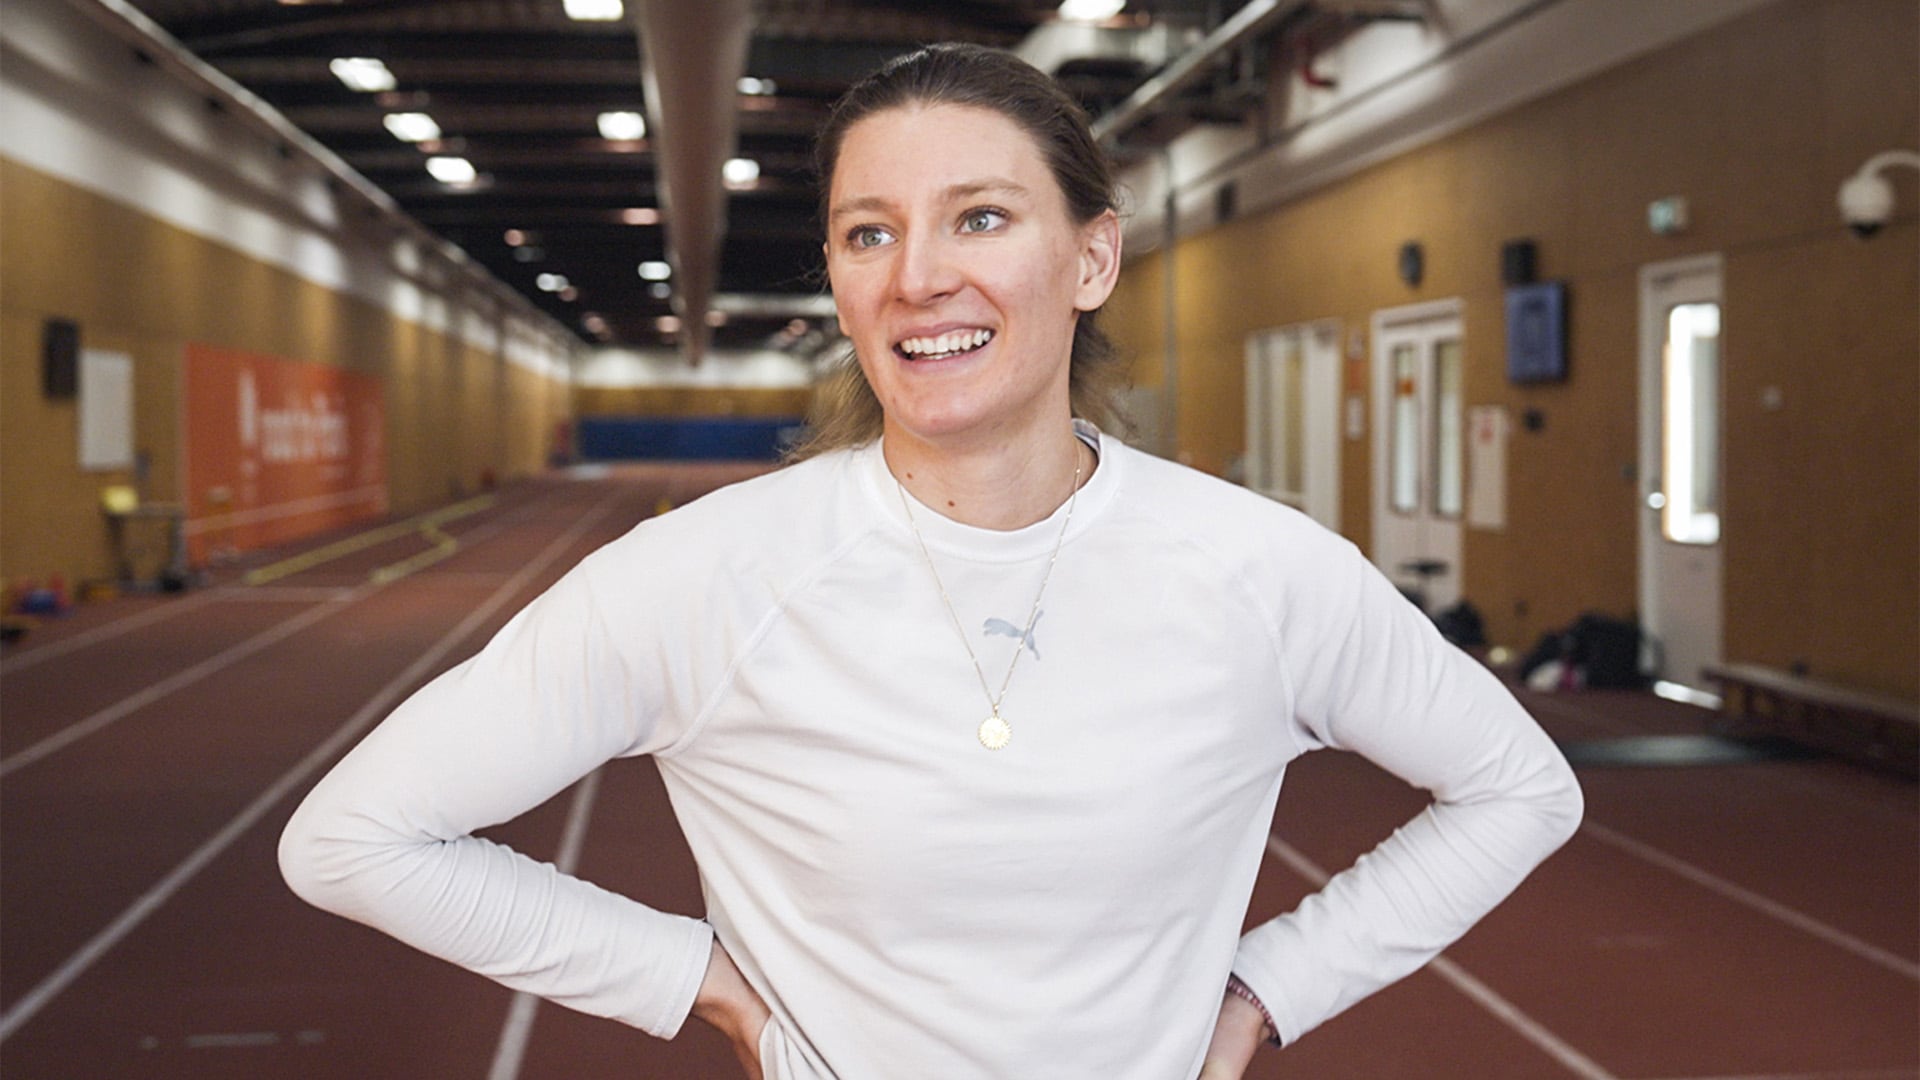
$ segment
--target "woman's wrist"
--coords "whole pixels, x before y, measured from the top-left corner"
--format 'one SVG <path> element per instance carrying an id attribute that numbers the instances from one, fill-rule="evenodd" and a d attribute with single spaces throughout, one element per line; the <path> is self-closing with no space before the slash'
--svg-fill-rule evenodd
<path id="1" fill-rule="evenodd" d="M 1263 1041 L 1274 1046 L 1281 1045 L 1276 1026 L 1268 1009 L 1255 993 L 1236 975 L 1229 973 L 1226 988 L 1227 993 L 1245 1002 L 1258 1011 L 1263 1023 L 1261 1036 Z"/>

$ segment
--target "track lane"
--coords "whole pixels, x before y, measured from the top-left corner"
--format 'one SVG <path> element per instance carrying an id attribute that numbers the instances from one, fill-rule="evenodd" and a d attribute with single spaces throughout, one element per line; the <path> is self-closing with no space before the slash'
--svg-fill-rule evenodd
<path id="1" fill-rule="evenodd" d="M 306 643 L 307 648 L 349 663 L 331 670 L 303 661 L 297 651 L 284 656 L 265 655 L 252 683 L 252 710 L 234 708 L 232 687 L 212 687 L 228 699 L 199 709 L 177 698 L 169 709 L 19 777 L 0 791 L 0 827 L 6 827 L 9 871 L 0 882 L 10 917 L 0 924 L 0 945 L 7 953 L 0 995 L 14 1028 L 23 997 L 61 974 L 47 963 L 80 947 L 75 939 L 95 934 L 107 915 L 148 883 L 187 845 L 200 843 L 221 820 L 301 756 L 359 706 L 371 681 L 399 668 L 408 668 L 387 685 L 377 715 L 356 716 L 361 728 L 381 717 L 402 695 L 466 654 L 449 655 L 446 646 L 466 646 L 468 653 L 499 625 L 574 562 L 632 521 L 632 509 L 609 529 L 583 518 L 546 558 L 524 565 L 520 574 L 482 603 L 467 589 L 448 593 L 424 578 L 385 589 L 376 600 L 392 610 L 348 629 L 357 639 Z M 477 602 L 489 619 L 435 645 L 433 638 L 475 611 Z M 64 873 L 78 856 L 104 870 L 91 878 Z M 599 502 L 609 510 L 620 497 L 602 490 Z M 81 793 L 116 793 L 117 798 L 74 798 Z M 344 694 L 352 706 L 320 696 Z M 248 754 L 244 765 L 233 755 L 236 747 Z M 436 653 L 424 668 L 419 657 Z M 286 680 L 307 681 L 289 690 Z"/>

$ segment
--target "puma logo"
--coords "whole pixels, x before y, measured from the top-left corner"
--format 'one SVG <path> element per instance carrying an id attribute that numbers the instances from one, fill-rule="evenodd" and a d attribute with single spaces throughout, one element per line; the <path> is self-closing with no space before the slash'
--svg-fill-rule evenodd
<path id="1" fill-rule="evenodd" d="M 983 623 L 983 632 L 989 635 L 1006 636 L 1018 640 L 1031 651 L 1037 660 L 1040 658 L 1033 635 L 1033 631 L 1044 611 L 1035 614 L 1033 624 L 1023 634 L 1022 629 L 1003 619 L 990 617 Z"/>

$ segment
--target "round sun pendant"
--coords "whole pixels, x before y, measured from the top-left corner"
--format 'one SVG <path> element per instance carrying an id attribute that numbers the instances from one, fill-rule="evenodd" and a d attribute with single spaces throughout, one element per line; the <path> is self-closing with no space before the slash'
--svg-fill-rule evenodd
<path id="1" fill-rule="evenodd" d="M 1011 737 L 1011 726 L 996 713 L 980 723 L 977 734 L 980 742 L 988 750 L 998 750 L 1007 745 Z"/>

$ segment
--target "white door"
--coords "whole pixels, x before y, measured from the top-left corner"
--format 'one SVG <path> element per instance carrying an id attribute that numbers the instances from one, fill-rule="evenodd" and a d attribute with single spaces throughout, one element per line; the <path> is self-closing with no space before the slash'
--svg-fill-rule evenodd
<path id="1" fill-rule="evenodd" d="M 1328 320 L 1250 334 L 1246 344 L 1247 447 L 1245 457 L 1247 487 L 1301 510 L 1329 529 L 1340 528 L 1339 479 L 1340 358 L 1338 321 Z"/>
<path id="2" fill-rule="evenodd" d="M 1721 340 L 1722 262 L 1716 254 L 1648 265 L 1640 273 L 1640 467 L 1639 592 L 1642 626 L 1652 642 L 1657 676 L 1667 682 L 1704 690 L 1701 667 L 1719 661 L 1722 645 L 1722 567 L 1720 518 L 1722 473 Z"/>
<path id="3" fill-rule="evenodd" d="M 1395 583 L 1424 591 L 1428 610 L 1435 613 L 1459 601 L 1463 577 L 1461 527 L 1464 498 L 1464 451 L 1463 360 L 1461 302 L 1455 299 L 1379 311 L 1373 315 L 1373 387 L 1374 395 L 1373 484 L 1374 560 Z"/>

